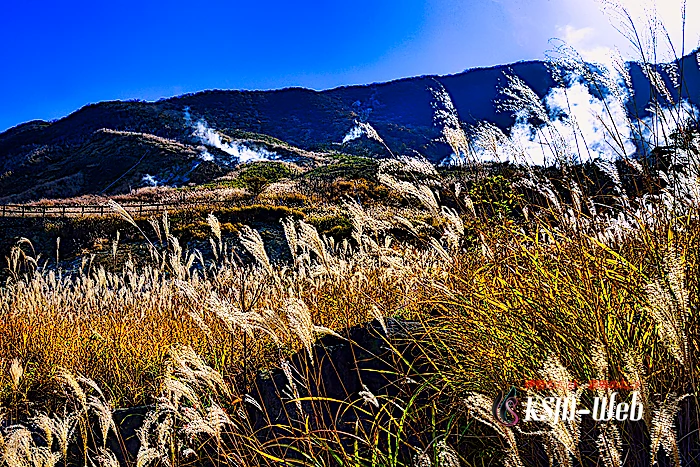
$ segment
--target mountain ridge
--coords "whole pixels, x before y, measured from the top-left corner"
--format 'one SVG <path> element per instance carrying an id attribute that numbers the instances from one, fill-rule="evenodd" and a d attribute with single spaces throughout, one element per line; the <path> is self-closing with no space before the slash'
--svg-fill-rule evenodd
<path id="1" fill-rule="evenodd" d="M 18 125 L 0 134 L 0 202 L 26 201 L 44 197 L 71 196 L 93 193 L 97 186 L 107 186 L 111 180 L 89 181 L 96 174 L 125 170 L 146 158 L 112 193 L 123 192 L 141 184 L 145 176 L 153 176 L 165 180 L 169 175 L 163 163 L 172 163 L 189 172 L 198 161 L 198 155 L 221 152 L 216 146 L 216 138 L 222 138 L 223 150 L 233 158 L 242 151 L 267 150 L 265 143 L 247 143 L 251 134 L 271 137 L 284 142 L 300 151 L 340 152 L 368 156 L 384 156 L 383 148 L 364 138 L 340 144 L 357 121 L 367 121 L 376 129 L 395 154 L 412 154 L 416 151 L 435 163 L 443 160 L 452 152 L 448 145 L 440 141 L 441 133 L 434 120 L 433 96 L 429 88 L 439 82 L 449 93 L 461 120 L 467 126 L 486 120 L 506 130 L 514 123 L 514 116 L 496 110 L 495 101 L 501 98 L 500 91 L 507 83 L 506 74 L 518 76 L 542 98 L 557 84 L 547 62 L 523 61 L 507 65 L 471 69 L 452 75 L 426 75 L 370 84 L 343 86 L 321 91 L 297 87 L 269 90 L 208 90 L 162 99 L 154 102 L 132 101 L 111 101 L 89 104 L 65 117 L 53 122 L 35 120 Z M 96 133 L 102 130 L 148 134 L 176 142 L 185 148 L 179 158 L 164 148 L 150 146 L 144 157 L 143 141 L 116 133 L 98 138 L 109 150 L 95 147 Z M 696 105 L 700 100 L 700 71 L 694 55 L 682 58 L 686 74 L 691 80 L 686 97 Z M 635 91 L 632 105 L 644 109 L 649 98 L 648 81 L 637 64 L 629 68 Z M 39 185 L 62 179 L 83 180 L 56 192 L 36 190 Z M 98 167 L 90 172 L 87 166 Z"/>

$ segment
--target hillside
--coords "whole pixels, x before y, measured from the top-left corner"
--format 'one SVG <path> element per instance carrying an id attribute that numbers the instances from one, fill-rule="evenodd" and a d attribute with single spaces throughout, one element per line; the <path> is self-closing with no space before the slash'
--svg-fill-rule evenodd
<path id="1" fill-rule="evenodd" d="M 435 125 L 430 88 L 440 82 L 451 96 L 460 118 L 467 126 L 480 121 L 489 121 L 505 129 L 515 121 L 510 114 L 494 110 L 508 73 L 520 77 L 540 96 L 544 96 L 556 83 L 544 62 L 520 62 L 512 65 L 469 70 L 452 76 L 424 76 L 368 85 L 343 87 L 321 92 L 297 88 L 269 91 L 234 91 L 212 90 L 153 102 L 121 101 L 91 104 L 56 122 L 31 121 L 0 134 L 0 202 L 14 202 L 95 194 L 115 194 L 127 192 L 132 188 L 156 183 L 174 185 L 205 182 L 223 174 L 242 160 L 272 159 L 289 160 L 312 166 L 324 154 L 339 152 L 360 155 L 383 155 L 386 150 L 364 137 L 340 144 L 357 121 L 367 121 L 379 132 L 395 154 L 409 154 L 416 150 L 435 163 L 450 155 L 451 149 L 440 141 L 440 129 Z M 700 73 L 695 56 L 688 56 L 681 61 L 687 81 L 683 94 L 695 103 L 700 102 Z M 649 100 L 649 83 L 638 66 L 632 65 L 630 70 L 635 92 L 631 107 L 644 110 Z M 669 88 L 673 88 L 668 75 L 664 75 Z"/>

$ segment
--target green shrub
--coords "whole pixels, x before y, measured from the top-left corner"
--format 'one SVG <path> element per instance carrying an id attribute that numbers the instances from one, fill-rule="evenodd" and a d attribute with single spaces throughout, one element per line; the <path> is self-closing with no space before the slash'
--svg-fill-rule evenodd
<path id="1" fill-rule="evenodd" d="M 521 196 L 513 190 L 511 183 L 508 179 L 501 175 L 496 175 L 484 178 L 475 182 L 469 189 L 469 195 L 478 213 L 488 217 L 494 217 L 500 219 L 513 218 Z"/>
<path id="2" fill-rule="evenodd" d="M 310 219 L 308 222 L 315 227 L 316 227 L 320 234 L 332 237 L 336 240 L 341 240 L 345 238 L 349 238 L 352 232 L 353 227 L 349 219 L 343 215 L 332 215 L 328 216 L 324 216 Z"/>
<path id="3" fill-rule="evenodd" d="M 203 186 L 212 187 L 220 187 L 239 188 L 246 189 L 256 195 L 263 191 L 265 187 L 280 180 L 294 176 L 295 174 L 287 164 L 281 162 L 267 161 L 260 161 L 241 165 L 237 174 L 233 180 L 229 180 L 211 183 Z"/>
<path id="4" fill-rule="evenodd" d="M 376 176 L 378 169 L 378 161 L 374 159 L 365 157 L 353 156 L 342 154 L 336 154 L 331 157 L 335 162 L 313 169 L 305 174 L 305 178 L 310 179 L 318 178 L 334 180 L 339 178 L 352 179 L 361 179 L 376 180 Z"/>

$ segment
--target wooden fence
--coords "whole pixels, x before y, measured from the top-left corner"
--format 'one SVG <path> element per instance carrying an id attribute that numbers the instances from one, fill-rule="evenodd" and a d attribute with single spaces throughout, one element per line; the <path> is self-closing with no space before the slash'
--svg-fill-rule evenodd
<path id="1" fill-rule="evenodd" d="M 84 204 L 66 205 L 35 205 L 5 204 L 0 206 L 0 217 L 67 217 L 90 216 L 103 216 L 111 214 L 115 214 L 115 212 L 108 204 L 92 205 Z M 135 217 L 158 215 L 162 214 L 166 210 L 171 211 L 184 208 L 184 204 L 168 204 L 149 203 L 145 204 L 125 204 L 121 205 L 128 213 Z"/>

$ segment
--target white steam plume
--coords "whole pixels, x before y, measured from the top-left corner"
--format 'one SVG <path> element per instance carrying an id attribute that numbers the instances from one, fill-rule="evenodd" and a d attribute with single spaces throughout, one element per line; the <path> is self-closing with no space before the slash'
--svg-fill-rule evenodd
<path id="1" fill-rule="evenodd" d="M 346 135 L 343 140 L 343 143 L 359 138 L 364 135 L 368 138 L 376 141 L 381 143 L 386 147 L 384 140 L 380 137 L 377 131 L 367 122 L 363 122 L 355 121 L 355 125 Z M 389 149 L 387 146 L 387 150 Z"/>
<path id="2" fill-rule="evenodd" d="M 696 106 L 684 99 L 681 103 L 671 107 L 662 107 L 658 109 L 651 109 L 651 115 L 643 119 L 641 127 L 643 139 L 648 147 L 663 146 L 671 145 L 670 135 L 681 127 L 689 119 L 697 122 L 700 117 L 700 112 Z"/>
<path id="3" fill-rule="evenodd" d="M 621 157 L 628 157 L 635 154 L 634 133 L 628 114 L 624 106 L 627 96 L 614 95 L 607 91 L 602 98 L 592 95 L 586 82 L 577 75 L 572 73 L 565 81 L 568 86 L 552 88 L 544 99 L 537 113 L 539 120 L 544 120 L 546 124 L 534 125 L 528 120 L 532 112 L 524 111 L 516 111 L 516 123 L 510 130 L 510 141 L 498 143 L 494 137 L 488 138 L 492 131 L 486 133 L 477 131 L 477 138 L 474 142 L 480 160 L 511 160 L 512 162 L 542 165 L 564 160 L 570 163 L 592 161 L 598 159 L 611 161 Z"/>
<path id="4" fill-rule="evenodd" d="M 184 117 L 186 124 L 194 129 L 193 136 L 197 137 L 204 145 L 215 147 L 232 156 L 236 160 L 220 161 L 206 149 L 201 152 L 199 158 L 205 161 L 214 161 L 228 165 L 234 162 L 242 163 L 258 161 L 266 161 L 278 159 L 279 155 L 264 148 L 253 147 L 249 146 L 242 142 L 236 141 L 226 142 L 218 132 L 207 125 L 206 121 L 201 119 L 194 125 L 189 107 L 185 107 L 184 112 Z"/>
<path id="5" fill-rule="evenodd" d="M 359 138 L 363 135 L 363 131 L 361 127 L 360 127 L 356 124 L 345 136 L 343 139 L 341 144 L 344 144 L 348 142 Z"/>
<path id="6" fill-rule="evenodd" d="M 149 186 L 158 186 L 159 184 L 157 180 L 154 176 L 149 174 L 145 174 L 142 178 L 142 182 L 143 182 Z"/>
<path id="7" fill-rule="evenodd" d="M 219 133 L 208 126 L 205 121 L 201 120 L 196 123 L 194 136 L 198 137 L 203 144 L 215 147 L 236 158 L 241 163 L 257 161 L 267 161 L 277 159 L 279 155 L 263 148 L 253 148 L 239 142 L 235 141 L 228 143 L 224 141 Z M 205 150 L 200 157 L 205 160 L 212 160 L 214 157 Z"/>

